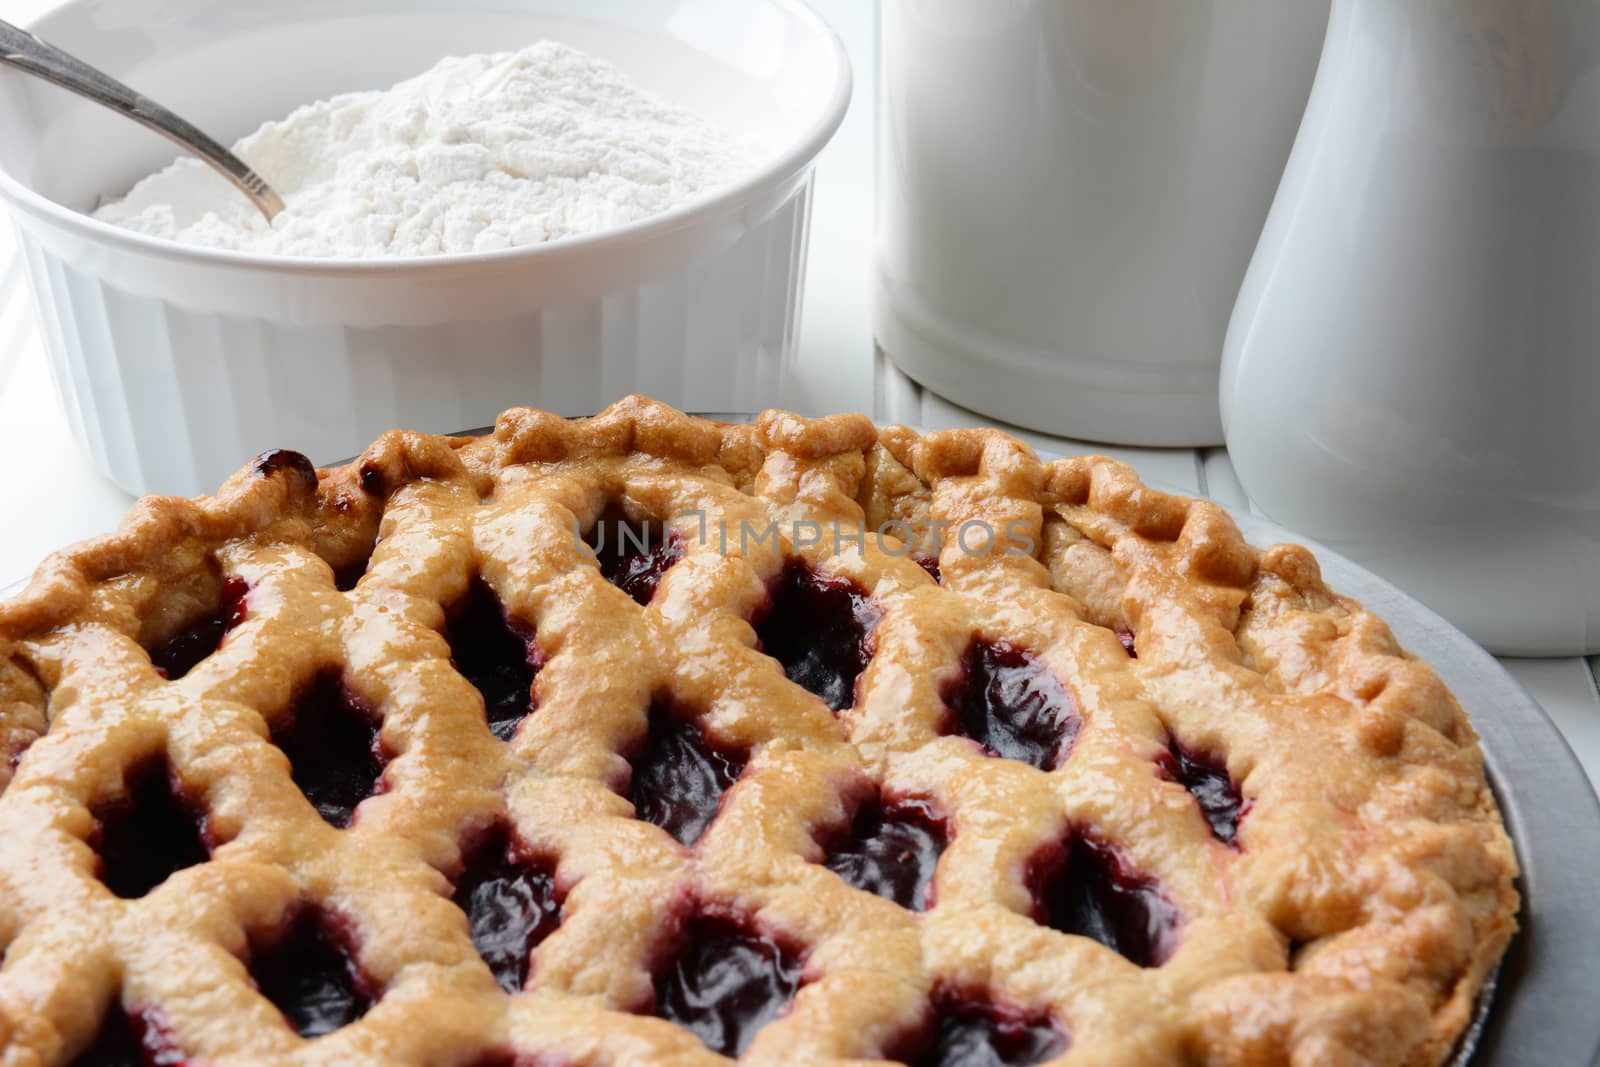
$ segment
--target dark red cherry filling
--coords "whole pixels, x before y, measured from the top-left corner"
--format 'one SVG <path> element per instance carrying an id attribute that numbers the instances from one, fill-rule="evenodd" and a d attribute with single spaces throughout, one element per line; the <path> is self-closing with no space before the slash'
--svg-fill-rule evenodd
<path id="1" fill-rule="evenodd" d="M 271 477 L 283 472 L 287 472 L 298 481 L 301 489 L 307 491 L 316 491 L 318 480 L 315 465 L 304 455 L 298 452 L 282 449 L 277 449 L 259 454 L 252 463 L 253 472 L 260 477 Z"/>
<path id="2" fill-rule="evenodd" d="M 219 607 L 216 613 L 197 622 L 148 650 L 151 662 L 163 676 L 171 680 L 180 679 L 219 648 L 227 633 L 242 623 L 247 616 L 247 603 L 250 587 L 241 577 L 228 577 L 222 583 Z"/>
<path id="3" fill-rule="evenodd" d="M 1031 878 L 1041 921 L 1061 932 L 1088 937 L 1115 951 L 1140 967 L 1160 966 L 1176 946 L 1180 915 L 1155 881 L 1135 870 L 1115 849 L 1086 835 L 1075 834 L 1064 847 L 1037 858 Z"/>
<path id="4" fill-rule="evenodd" d="M 1022 761 L 1045 771 L 1064 763 L 1081 726 L 1081 717 L 1069 688 L 1032 654 L 1005 643 L 974 642 L 968 651 L 961 673 L 945 694 L 946 705 L 951 710 L 954 730 L 978 743 L 989 755 Z"/>
<path id="5" fill-rule="evenodd" d="M 108 1011 L 93 1045 L 72 1061 L 72 1067 L 144 1067 L 145 1057 L 141 1039 L 134 1033 L 134 1023 L 119 1005 L 113 1005 Z"/>
<path id="6" fill-rule="evenodd" d="M 497 1048 L 491 1050 L 472 1062 L 471 1067 L 564 1067 L 564 1065 L 554 1063 L 539 1057 L 527 1057 L 509 1048 Z"/>
<path id="7" fill-rule="evenodd" d="M 497 829 L 474 851 L 456 884 L 453 900 L 468 917 L 473 944 L 506 993 L 520 992 L 528 977 L 532 950 L 560 925 L 560 904 L 556 891 L 554 872 L 547 865 L 527 860 L 504 829 Z"/>
<path id="8" fill-rule="evenodd" d="M 985 1001 L 938 995 L 935 1000 L 935 1018 L 930 1030 L 891 1057 L 913 1067 L 1029 1067 L 1062 1054 L 1070 1043 L 1069 1035 L 1046 1016 L 1019 1012 Z"/>
<path id="9" fill-rule="evenodd" d="M 188 1062 L 164 1026 L 150 1014 L 143 1012 L 130 1013 L 114 1003 L 108 1010 L 94 1044 L 71 1062 L 71 1067 L 179 1067 Z"/>
<path id="10" fill-rule="evenodd" d="M 940 565 L 937 557 L 929 556 L 918 556 L 915 561 L 932 577 L 935 582 L 941 582 L 941 574 Z"/>
<path id="11" fill-rule="evenodd" d="M 1196 800 L 1215 837 L 1222 842 L 1236 849 L 1239 822 L 1249 809 L 1223 763 L 1207 755 L 1187 748 L 1173 739 L 1166 751 L 1158 755 L 1156 763 L 1164 776 L 1183 785 Z"/>
<path id="12" fill-rule="evenodd" d="M 738 779 L 746 761 L 745 755 L 716 747 L 695 724 L 659 704 L 651 709 L 648 734 L 641 748 L 629 760 L 632 770 L 627 794 L 637 817 L 662 828 L 687 847 L 693 845 L 714 819 L 724 793 Z"/>
<path id="13" fill-rule="evenodd" d="M 813 693 L 837 711 L 854 705 L 856 682 L 872 657 L 871 633 L 882 613 L 859 586 L 845 578 L 815 574 L 802 564 L 793 561 L 785 567 L 772 593 L 770 606 L 754 626 L 763 652 L 782 663 L 788 678 Z"/>
<path id="14" fill-rule="evenodd" d="M 454 668 L 483 694 L 489 728 L 501 741 L 508 741 L 533 708 L 532 684 L 544 661 L 535 641 L 532 626 L 508 616 L 495 593 L 481 579 L 473 582 L 466 600 L 451 612 L 447 630 Z"/>
<path id="15" fill-rule="evenodd" d="M 801 965 L 799 959 L 775 941 L 724 919 L 697 916 L 684 927 L 680 951 L 656 977 L 656 1015 L 691 1030 L 711 1050 L 733 1058 L 743 1053 L 760 1029 L 787 1008 L 800 984 Z"/>
<path id="16" fill-rule="evenodd" d="M 292 709 L 290 720 L 273 733 L 273 740 L 289 758 L 294 782 L 326 822 L 341 829 L 351 824 L 356 806 L 376 792 L 385 764 L 376 715 L 342 684 L 338 674 L 326 673 L 319 676 Z"/>
<path id="17" fill-rule="evenodd" d="M 362 560 L 355 563 L 334 569 L 335 588 L 342 592 L 348 592 L 354 589 L 366 572 L 369 560 Z"/>
<path id="18" fill-rule="evenodd" d="M 1137 653 L 1135 641 L 1135 636 L 1131 630 L 1122 629 L 1118 629 L 1114 631 L 1119 641 L 1131 658 L 1137 658 Z"/>
<path id="19" fill-rule="evenodd" d="M 97 807 L 93 813 L 99 824 L 98 841 L 101 881 L 117 896 L 127 900 L 143 897 L 177 871 L 207 861 L 209 854 L 201 828 L 203 821 L 175 788 L 173 772 L 164 758 L 148 762 L 127 775 L 127 795 Z"/>
<path id="20" fill-rule="evenodd" d="M 609 508 L 584 538 L 594 553 L 603 576 L 643 606 L 650 602 L 664 573 L 684 556 L 681 539 L 660 521 L 633 522 L 618 508 Z"/>
<path id="21" fill-rule="evenodd" d="M 249 972 L 259 991 L 280 1010 L 287 1022 L 301 1037 L 311 1038 L 330 1033 L 361 1018 L 375 1002 L 346 945 L 341 925 L 334 917 L 316 909 L 303 909 L 279 941 L 255 953 Z"/>
<path id="22" fill-rule="evenodd" d="M 852 886 L 894 902 L 912 911 L 924 911 L 929 903 L 929 892 L 936 865 L 947 843 L 943 820 L 937 817 L 928 801 L 906 799 L 884 804 L 875 801 L 860 808 L 848 831 L 827 846 L 824 865 Z"/>

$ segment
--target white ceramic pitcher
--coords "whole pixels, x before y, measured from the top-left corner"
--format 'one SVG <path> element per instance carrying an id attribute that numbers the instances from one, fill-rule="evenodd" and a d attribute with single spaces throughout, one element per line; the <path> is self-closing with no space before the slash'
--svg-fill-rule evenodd
<path id="1" fill-rule="evenodd" d="M 1304 121 L 1231 321 L 1222 377 L 1222 411 L 1229 449 L 1244 488 L 1265 514 L 1355 558 L 1415 594 L 1497 653 L 1564 655 L 1600 651 L 1600 48 L 1600 5 L 1593 0 L 1335 0 L 1325 50 Z"/>

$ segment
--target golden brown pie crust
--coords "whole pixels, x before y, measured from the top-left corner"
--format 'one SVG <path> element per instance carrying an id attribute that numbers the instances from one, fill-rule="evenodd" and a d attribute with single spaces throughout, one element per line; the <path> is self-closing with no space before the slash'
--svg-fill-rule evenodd
<path id="1" fill-rule="evenodd" d="M 1436 674 L 1401 650 L 1384 623 L 1323 585 L 1315 558 L 1301 546 L 1249 547 L 1220 507 L 1147 489 L 1124 464 L 1093 455 L 1042 463 L 1019 441 L 992 429 L 919 434 L 847 414 L 814 421 L 771 410 L 752 425 L 717 425 L 634 396 L 587 420 L 510 409 L 487 437 L 463 440 L 392 431 L 349 466 L 316 472 L 279 457 L 240 471 L 212 498 L 141 500 L 116 532 L 51 556 L 0 618 L 0 1065 L 67 1064 L 92 1041 L 111 1002 L 154 1011 L 189 1059 L 210 1064 L 473 1064 L 494 1048 L 560 1064 L 723 1062 L 687 1031 L 649 1014 L 653 959 L 693 901 L 803 947 L 805 980 L 789 1012 L 761 1030 L 744 1058 L 761 1063 L 872 1061 L 925 1021 L 934 990 L 971 990 L 1054 1017 L 1072 1036 L 1061 1065 L 1440 1064 L 1515 928 L 1517 870 L 1470 723 Z M 1160 884 L 1184 917 L 1178 949 L 1161 967 L 1140 968 L 1100 944 L 1036 924 L 1024 869 L 1072 827 L 1088 828 Z M 1028 648 L 1070 687 L 1085 723 L 1068 760 L 1049 774 L 942 734 L 942 691 L 974 636 Z M 759 651 L 750 625 L 787 555 L 860 584 L 883 611 L 855 707 L 837 715 Z M 465 837 L 499 819 L 558 865 L 563 924 L 537 948 L 527 992 L 506 997 L 476 954 L 449 891 Z M 248 981 L 248 945 L 308 899 L 345 917 L 381 999 L 363 1019 L 314 1042 L 302 1041 Z M 268 733 L 301 687 L 330 667 L 381 716 L 386 779 L 347 831 L 325 824 L 299 793 Z M 91 808 L 121 793 L 126 769 L 162 751 L 222 845 L 139 900 L 118 900 L 96 879 Z M 925 915 L 849 887 L 821 864 L 817 835 L 866 782 L 935 801 L 953 827 Z M 693 711 L 708 736 L 753 755 L 710 829 L 692 850 L 640 820 L 618 792 L 653 696 Z M 611 504 L 657 520 L 697 510 L 716 523 L 817 521 L 823 544 L 776 552 L 693 541 L 646 608 L 606 581 L 573 537 Z M 546 663 L 536 681 L 537 710 L 508 745 L 489 733 L 479 693 L 450 667 L 443 612 L 477 577 L 535 629 Z M 945 543 L 939 584 L 895 542 L 836 543 L 831 530 L 891 521 L 1021 523 L 1035 555 Z M 1234 851 L 1212 836 L 1193 799 L 1153 763 L 1169 735 L 1220 754 L 1251 805 Z M 216 607 L 224 575 L 251 583 L 249 618 L 185 678 L 165 682 L 144 650 Z M 337 592 L 332 575 L 371 554 L 355 590 Z M 1118 642 L 1117 629 L 1136 634 L 1137 659 Z"/>

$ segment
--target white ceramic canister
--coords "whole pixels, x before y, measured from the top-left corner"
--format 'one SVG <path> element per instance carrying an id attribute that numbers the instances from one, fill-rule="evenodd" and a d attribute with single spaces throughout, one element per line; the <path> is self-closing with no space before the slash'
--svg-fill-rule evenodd
<path id="1" fill-rule="evenodd" d="M 1407 589 L 1498 654 L 1569 654 L 1600 652 L 1600 6 L 1592 0 L 1335 0 L 1325 52 L 1302 130 L 1232 318 L 1224 364 L 1222 399 L 1228 446 L 1244 489 L 1267 516 L 1327 543 Z"/>
<path id="2" fill-rule="evenodd" d="M 927 387 L 990 416 L 1051 433 L 1117 443 L 1194 446 L 1221 442 L 1216 390 L 1219 359 L 1229 313 L 1301 117 L 1326 23 L 1328 0 L 883 0 L 881 20 L 877 340 L 891 361 Z"/>

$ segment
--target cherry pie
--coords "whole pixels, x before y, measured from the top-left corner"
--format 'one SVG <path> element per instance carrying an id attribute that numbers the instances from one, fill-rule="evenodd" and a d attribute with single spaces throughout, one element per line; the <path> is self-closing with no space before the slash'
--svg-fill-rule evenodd
<path id="1" fill-rule="evenodd" d="M 515 408 L 477 440 L 390 432 L 351 465 L 321 472 L 294 452 L 266 453 L 209 499 L 145 498 L 116 533 L 52 556 L 0 620 L 0 1065 L 281 1064 L 519 1065 L 789 1063 L 1201 1065 L 1438 1064 L 1448 1055 L 1514 929 L 1516 868 L 1468 721 L 1435 674 L 1400 651 L 1384 623 L 1328 590 L 1302 547 L 1249 548 L 1220 508 L 1146 489 L 1123 464 L 1091 456 L 1043 464 L 1010 436 L 976 429 L 919 435 L 847 415 L 812 421 L 772 410 L 752 426 L 714 424 L 635 397 L 583 421 Z"/>

